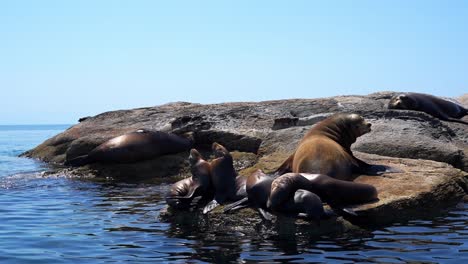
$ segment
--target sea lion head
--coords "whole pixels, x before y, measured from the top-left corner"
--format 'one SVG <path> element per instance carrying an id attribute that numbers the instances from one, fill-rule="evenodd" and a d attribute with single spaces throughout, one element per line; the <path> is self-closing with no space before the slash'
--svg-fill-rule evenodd
<path id="1" fill-rule="evenodd" d="M 412 98 L 405 94 L 402 94 L 395 96 L 390 99 L 388 106 L 389 109 L 413 109 L 415 104 L 415 102 Z"/>
<path id="2" fill-rule="evenodd" d="M 271 190 L 269 198 L 267 202 L 267 207 L 274 211 L 280 209 L 281 204 L 282 204 L 293 195 L 293 193 L 298 189 L 297 179 L 296 174 L 292 173 L 287 173 L 277 178 L 272 182 L 271 186 Z"/>
<path id="3" fill-rule="evenodd" d="M 354 134 L 358 137 L 370 132 L 371 130 L 371 123 L 367 122 L 362 116 L 355 114 L 350 114 L 349 116 L 348 114 L 349 120 L 349 124 L 350 128 L 354 131 Z"/>
<path id="4" fill-rule="evenodd" d="M 191 149 L 190 151 L 189 160 L 190 164 L 193 165 L 194 165 L 199 162 L 202 158 L 201 154 L 195 149 Z"/>
<path id="5" fill-rule="evenodd" d="M 217 158 L 223 157 L 230 156 L 230 154 L 228 150 L 223 146 L 220 144 L 216 142 L 215 141 L 212 145 L 212 149 L 215 156 Z"/>
<path id="6" fill-rule="evenodd" d="M 211 184 L 210 179 L 210 164 L 204 160 L 201 154 L 195 149 L 191 149 L 189 157 L 189 161 L 191 166 L 192 177 L 193 183 L 193 188 L 197 188 L 201 187 L 202 191 L 205 192 L 209 189 Z"/>
<path id="7" fill-rule="evenodd" d="M 371 124 L 368 122 L 361 116 L 357 114 L 350 114 L 340 113 L 332 116 L 322 121 L 310 130 L 309 134 L 315 134 L 324 135 L 335 141 L 345 148 L 349 148 L 356 140 L 359 137 L 371 131 Z"/>

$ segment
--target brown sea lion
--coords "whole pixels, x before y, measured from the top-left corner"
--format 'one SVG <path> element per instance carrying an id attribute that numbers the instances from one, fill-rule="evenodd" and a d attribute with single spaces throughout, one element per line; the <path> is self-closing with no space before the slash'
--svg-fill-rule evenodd
<path id="1" fill-rule="evenodd" d="M 340 208 L 349 205 L 366 203 L 378 200 L 378 196 L 376 188 L 371 185 L 335 179 L 326 175 L 320 174 L 298 173 L 288 173 L 279 177 L 272 182 L 271 193 L 268 202 L 268 207 L 275 208 L 280 207 L 282 203 L 291 197 L 297 190 L 301 189 L 309 191 L 319 196 L 323 201 L 328 203 L 331 207 Z"/>
<path id="2" fill-rule="evenodd" d="M 195 149 L 191 149 L 189 159 L 192 176 L 174 183 L 166 195 L 166 202 L 172 207 L 182 209 L 187 208 L 195 197 L 201 196 L 202 200 L 213 199 L 213 192 L 211 184 L 211 167 L 209 162 L 205 161 L 199 152 Z"/>
<path id="3" fill-rule="evenodd" d="M 192 138 L 185 138 L 174 134 L 158 131 L 138 130 L 111 139 L 103 143 L 95 148 L 86 155 L 80 156 L 66 161 L 64 165 L 73 166 L 81 166 L 92 163 L 131 163 L 149 159 L 162 155 L 182 152 L 183 151 L 189 150 L 193 143 Z"/>
<path id="4" fill-rule="evenodd" d="M 405 93 L 392 97 L 388 105 L 388 109 L 402 109 L 419 111 L 424 112 L 440 119 L 446 121 L 456 122 L 464 124 L 468 124 L 468 122 L 459 119 L 468 114 L 468 110 L 461 105 L 454 102 L 443 99 L 432 95 L 419 93 Z"/>
<path id="5" fill-rule="evenodd" d="M 228 150 L 216 142 L 212 144 L 212 149 L 216 158 L 210 162 L 211 168 L 211 180 L 215 193 L 214 199 L 204 207 L 203 212 L 205 214 L 216 208 L 220 204 L 224 204 L 227 202 L 234 202 L 246 197 L 247 196 L 246 189 L 246 177 L 240 176 L 238 177 L 233 165 L 233 159 Z"/>
<path id="6" fill-rule="evenodd" d="M 372 165 L 360 160 L 353 155 L 350 148 L 357 138 L 371 131 L 371 124 L 367 122 L 360 116 L 356 114 L 336 114 L 318 123 L 311 129 L 306 134 L 300 142 L 294 153 L 276 170 L 276 174 L 281 175 L 288 172 L 303 173 L 314 173 L 325 174 L 337 179 L 346 180 L 352 180 L 352 173 L 358 173 L 377 175 L 386 172 L 400 172 L 400 171 L 389 167 L 378 165 Z"/>

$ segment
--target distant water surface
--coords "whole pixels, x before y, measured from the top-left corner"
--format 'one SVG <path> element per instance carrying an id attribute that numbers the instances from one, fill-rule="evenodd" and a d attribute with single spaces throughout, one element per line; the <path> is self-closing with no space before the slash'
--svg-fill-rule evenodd
<path id="1" fill-rule="evenodd" d="M 288 234 L 263 233 L 253 236 L 240 232 L 211 234 L 194 226 L 177 223 L 161 223 L 158 219 L 159 212 L 164 206 L 163 196 L 169 185 L 105 182 L 75 179 L 63 176 L 43 177 L 41 173 L 49 168 L 45 164 L 16 156 L 69 127 L 60 124 L 47 126 L 0 126 L 0 263 L 89 263 L 128 262 L 132 263 L 151 262 L 199 263 L 204 262 L 229 262 L 302 263 L 306 262 L 333 263 L 468 263 L 468 204 L 462 203 L 448 212 L 429 220 L 422 219 L 356 234 L 346 234 L 335 236 L 310 237 L 300 232 Z"/>

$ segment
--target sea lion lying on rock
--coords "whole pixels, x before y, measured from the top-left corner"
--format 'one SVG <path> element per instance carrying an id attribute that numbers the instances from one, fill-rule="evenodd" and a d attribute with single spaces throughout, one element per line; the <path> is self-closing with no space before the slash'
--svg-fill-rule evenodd
<path id="1" fill-rule="evenodd" d="M 66 160 L 65 165 L 70 166 L 81 166 L 92 163 L 131 163 L 154 158 L 161 155 L 177 153 L 191 149 L 193 142 L 189 133 L 187 138 L 173 134 L 160 131 L 137 130 L 111 139 L 103 143 L 95 148 L 86 155 L 81 156 Z"/>
<path id="2" fill-rule="evenodd" d="M 262 170 L 258 170 L 247 177 L 246 190 L 248 196 L 234 203 L 225 206 L 224 213 L 229 212 L 249 206 L 255 208 L 260 214 L 263 219 L 268 220 L 272 219 L 271 211 L 272 213 L 296 217 L 300 215 L 305 215 L 305 218 L 318 221 L 326 214 L 321 199 L 315 194 L 302 188 L 295 188 L 299 185 L 285 180 L 277 181 L 278 177 L 264 174 Z M 275 196 L 271 202 L 271 195 Z M 294 189 L 294 191 L 289 191 Z"/>
<path id="3" fill-rule="evenodd" d="M 175 208 L 182 209 L 189 207 L 192 200 L 196 197 L 201 196 L 204 201 L 212 199 L 214 194 L 211 182 L 211 167 L 209 162 L 205 161 L 201 155 L 196 149 L 192 149 L 190 152 L 189 160 L 191 167 L 192 176 L 174 183 L 171 187 L 165 198 L 168 205 Z"/>
<path id="4" fill-rule="evenodd" d="M 468 110 L 461 105 L 454 102 L 443 99 L 432 95 L 419 93 L 405 93 L 392 97 L 388 105 L 388 109 L 402 109 L 419 111 L 424 112 L 440 119 L 446 121 L 456 122 L 464 124 L 468 124 L 468 122 L 459 119 L 468 114 Z"/>
<path id="5" fill-rule="evenodd" d="M 271 220 L 271 214 L 268 212 L 267 203 L 270 195 L 272 183 L 276 177 L 266 174 L 260 169 L 248 176 L 246 182 L 246 187 L 247 197 L 240 200 L 231 204 L 225 206 L 222 212 L 229 212 L 250 206 L 257 210 L 263 218 L 267 220 Z"/>
<path id="6" fill-rule="evenodd" d="M 281 208 L 281 204 L 292 196 L 297 190 L 301 189 L 309 191 L 319 196 L 323 201 L 328 203 L 331 207 L 340 208 L 344 206 L 370 202 L 378 200 L 377 190 L 374 186 L 367 184 L 338 180 L 323 174 L 295 173 L 288 173 L 279 177 L 272 182 L 271 191 L 267 206 L 272 209 L 277 208 Z"/>
<path id="7" fill-rule="evenodd" d="M 350 148 L 357 138 L 371 131 L 371 124 L 367 122 L 360 116 L 356 114 L 336 114 L 318 123 L 306 133 L 293 154 L 276 170 L 276 174 L 281 175 L 289 172 L 300 173 L 313 173 L 324 174 L 337 179 L 346 180 L 353 180 L 352 173 L 359 173 L 371 175 L 378 175 L 387 172 L 402 172 L 389 167 L 378 165 L 371 165 L 355 157 L 352 153 Z"/>

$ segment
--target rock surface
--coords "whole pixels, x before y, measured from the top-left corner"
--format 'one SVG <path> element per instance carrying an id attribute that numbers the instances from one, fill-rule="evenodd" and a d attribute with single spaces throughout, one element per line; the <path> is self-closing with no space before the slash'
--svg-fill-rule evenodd
<path id="1" fill-rule="evenodd" d="M 353 145 L 353 149 L 364 160 L 377 164 L 385 164 L 400 168 L 406 172 L 378 176 L 359 176 L 356 181 L 372 184 L 379 190 L 380 202 L 355 207 L 360 217 L 347 217 L 353 223 L 365 222 L 375 224 L 402 220 L 422 212 L 427 212 L 426 208 L 442 208 L 462 200 L 467 190 L 468 152 L 468 126 L 461 124 L 442 121 L 424 113 L 409 111 L 387 110 L 386 105 L 395 92 L 381 92 L 364 96 L 341 96 L 317 99 L 295 99 L 260 102 L 245 102 L 205 105 L 180 102 L 154 107 L 107 112 L 93 117 L 88 117 L 64 132 L 46 141 L 23 155 L 59 165 L 68 159 L 83 155 L 110 138 L 139 129 L 162 130 L 177 133 L 193 131 L 197 148 L 207 158 L 211 155 L 210 146 L 212 142 L 219 142 L 233 153 L 236 168 L 241 175 L 247 175 L 259 168 L 271 173 L 290 155 L 305 132 L 317 122 L 336 112 L 359 113 L 373 124 L 372 132 L 363 136 Z M 187 152 L 157 158 L 132 164 L 109 165 L 91 164 L 84 167 L 66 171 L 78 174 L 89 174 L 124 179 L 142 179 L 153 181 L 168 178 L 174 180 L 190 176 Z M 235 215 L 219 215 L 220 222 L 236 219 Z M 468 94 L 457 99 L 465 104 Z"/>

